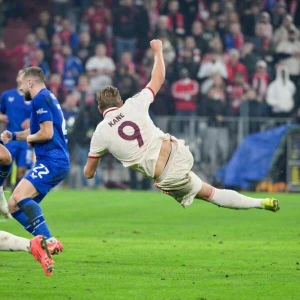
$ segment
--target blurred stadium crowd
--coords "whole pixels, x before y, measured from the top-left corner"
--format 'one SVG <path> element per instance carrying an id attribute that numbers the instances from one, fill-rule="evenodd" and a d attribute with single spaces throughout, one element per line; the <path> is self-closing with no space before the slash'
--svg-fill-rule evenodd
<path id="1" fill-rule="evenodd" d="M 18 69 L 30 66 L 38 66 L 43 69 L 49 89 L 57 96 L 62 105 L 70 131 L 70 148 L 78 165 L 84 165 L 91 135 L 95 126 L 101 119 L 96 110 L 95 93 L 105 86 L 112 85 L 118 87 L 124 100 L 136 93 L 147 84 L 152 67 L 153 56 L 148 43 L 153 38 L 162 39 L 167 70 L 166 81 L 150 109 L 154 120 L 159 116 L 177 116 L 182 119 L 171 133 L 182 132 L 185 118 L 206 117 L 209 132 L 206 136 L 208 160 L 211 164 L 211 174 L 221 164 L 226 162 L 230 153 L 228 143 L 230 131 L 226 117 L 274 117 L 279 118 L 296 117 L 300 112 L 300 0 L 211 0 L 59 0 L 45 1 L 25 0 L 0 1 L 2 39 L 0 43 L 1 88 L 11 88 Z M 260 130 L 258 123 L 251 122 L 249 134 Z M 213 149 L 220 140 L 218 155 Z M 218 162 L 214 161 L 216 156 L 222 157 Z M 101 185 L 101 178 L 98 179 L 97 185 Z"/>

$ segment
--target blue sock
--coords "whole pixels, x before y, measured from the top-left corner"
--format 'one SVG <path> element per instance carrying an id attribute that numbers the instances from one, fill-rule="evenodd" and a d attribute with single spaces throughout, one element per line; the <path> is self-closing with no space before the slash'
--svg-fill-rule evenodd
<path id="1" fill-rule="evenodd" d="M 4 181 L 9 174 L 10 174 L 12 167 L 12 163 L 8 164 L 10 165 L 4 165 L 0 164 L 0 186 L 3 186 Z"/>
<path id="2" fill-rule="evenodd" d="M 29 225 L 28 219 L 25 213 L 21 210 L 21 209 L 17 211 L 10 214 L 26 229 L 24 230 L 26 230 L 30 233 L 34 235 L 35 235 L 34 231 L 30 224 Z"/>
<path id="3" fill-rule="evenodd" d="M 41 207 L 32 199 L 30 198 L 25 198 L 18 203 L 18 207 L 24 212 L 28 219 L 28 223 L 32 228 L 34 232 L 35 235 L 42 235 L 47 238 L 47 239 L 52 237 L 51 233 L 45 220 L 43 214 Z"/>

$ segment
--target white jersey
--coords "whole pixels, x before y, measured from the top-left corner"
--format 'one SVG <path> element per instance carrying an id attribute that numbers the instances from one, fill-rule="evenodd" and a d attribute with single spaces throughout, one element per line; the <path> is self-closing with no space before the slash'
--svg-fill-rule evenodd
<path id="1" fill-rule="evenodd" d="M 90 158 L 97 158 L 109 151 L 114 157 L 121 161 L 124 167 L 130 167 L 144 174 L 149 177 L 153 178 L 156 164 L 163 141 L 169 138 L 169 135 L 162 132 L 159 128 L 155 126 L 148 113 L 149 107 L 154 100 L 154 95 L 150 88 L 145 88 L 139 93 L 127 100 L 121 108 L 112 107 L 103 112 L 104 120 L 99 123 L 92 137 L 89 155 Z"/>

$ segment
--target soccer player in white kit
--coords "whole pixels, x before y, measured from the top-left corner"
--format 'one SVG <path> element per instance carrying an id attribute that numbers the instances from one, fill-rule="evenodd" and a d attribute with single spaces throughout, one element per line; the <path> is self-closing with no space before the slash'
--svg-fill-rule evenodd
<path id="1" fill-rule="evenodd" d="M 185 145 L 183 140 L 179 140 L 169 134 L 163 132 L 155 126 L 148 114 L 149 107 L 164 81 L 165 77 L 165 68 L 162 49 L 162 42 L 158 40 L 151 40 L 150 45 L 154 53 L 154 63 L 150 81 L 141 92 L 128 99 L 124 104 L 116 87 L 106 87 L 99 91 L 97 97 L 99 111 L 103 114 L 104 120 L 98 124 L 91 141 L 90 150 L 84 172 L 85 178 L 93 178 L 102 156 L 107 152 L 112 153 L 125 167 L 129 167 L 154 180 L 156 186 L 165 193 L 170 195 L 184 207 L 193 203 L 194 198 L 201 199 L 222 207 L 237 209 L 243 209 L 256 208 L 269 210 L 275 212 L 279 210 L 278 200 L 271 198 L 261 199 L 248 197 L 232 190 L 218 189 L 202 181 L 192 170 L 194 160 L 189 148 Z"/>

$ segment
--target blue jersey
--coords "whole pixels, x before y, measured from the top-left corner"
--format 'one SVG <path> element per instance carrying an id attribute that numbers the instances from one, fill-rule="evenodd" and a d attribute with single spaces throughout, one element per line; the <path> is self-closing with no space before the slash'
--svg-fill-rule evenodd
<path id="1" fill-rule="evenodd" d="M 23 122 L 27 119 L 29 119 L 32 111 L 32 103 L 29 101 L 25 101 L 23 95 L 20 94 L 17 89 L 13 89 L 4 91 L 1 97 L 0 108 L 1 113 L 6 115 L 8 118 L 8 123 L 6 129 L 12 132 L 18 131 L 22 131 L 24 130 L 21 126 Z"/>
<path id="2" fill-rule="evenodd" d="M 60 168 L 70 168 L 70 163 L 69 154 L 67 146 L 67 134 L 66 123 L 59 103 L 54 94 L 45 88 L 44 88 L 33 98 L 32 103 L 32 112 L 30 120 L 30 130 L 31 134 L 37 133 L 40 129 L 40 123 L 47 121 L 53 122 L 53 127 L 54 133 L 52 139 L 42 143 L 35 143 L 34 147 L 37 159 L 37 161 L 41 160 L 46 161 L 53 166 Z"/>

